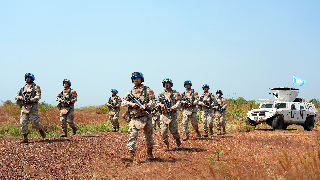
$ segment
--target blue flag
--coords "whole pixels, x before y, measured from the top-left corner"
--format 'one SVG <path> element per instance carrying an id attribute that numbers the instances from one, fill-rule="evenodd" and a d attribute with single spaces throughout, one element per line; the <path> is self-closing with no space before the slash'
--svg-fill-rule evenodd
<path id="1" fill-rule="evenodd" d="M 293 83 L 298 85 L 301 86 L 305 83 L 306 80 L 293 76 Z"/>

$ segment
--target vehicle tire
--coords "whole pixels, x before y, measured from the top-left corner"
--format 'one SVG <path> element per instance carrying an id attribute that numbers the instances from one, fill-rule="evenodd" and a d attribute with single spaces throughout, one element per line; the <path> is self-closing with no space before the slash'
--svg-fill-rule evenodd
<path id="1" fill-rule="evenodd" d="M 256 125 L 257 124 L 248 117 L 246 121 L 247 124 L 255 127 Z"/>
<path id="2" fill-rule="evenodd" d="M 283 118 L 280 116 L 275 116 L 273 119 L 272 124 L 273 130 L 279 129 L 283 129 L 284 123 Z"/>
<path id="3" fill-rule="evenodd" d="M 311 131 L 312 131 L 312 130 L 314 127 L 314 119 L 310 117 L 307 117 L 307 118 L 304 125 L 303 124 L 304 130 Z"/>
<path id="4" fill-rule="evenodd" d="M 282 128 L 282 129 L 286 130 L 289 125 L 288 124 L 284 124 Z"/>

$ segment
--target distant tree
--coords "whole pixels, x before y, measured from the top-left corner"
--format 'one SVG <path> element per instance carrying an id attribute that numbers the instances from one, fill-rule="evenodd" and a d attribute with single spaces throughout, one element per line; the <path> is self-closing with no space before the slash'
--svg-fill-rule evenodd
<path id="1" fill-rule="evenodd" d="M 309 102 L 314 104 L 316 108 L 320 108 L 320 101 L 317 99 L 314 98 L 309 101 Z"/>

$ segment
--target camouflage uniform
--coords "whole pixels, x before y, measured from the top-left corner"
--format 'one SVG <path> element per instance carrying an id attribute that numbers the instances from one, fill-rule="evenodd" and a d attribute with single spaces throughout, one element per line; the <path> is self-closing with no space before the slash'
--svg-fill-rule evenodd
<path id="1" fill-rule="evenodd" d="M 127 131 L 130 133 L 129 138 L 127 145 L 129 151 L 134 152 L 135 150 L 135 143 L 137 139 L 138 135 L 138 131 L 142 129 L 144 130 L 144 132 L 146 140 L 147 148 L 152 150 L 154 142 L 153 139 L 152 134 L 153 132 L 151 116 L 146 111 L 142 110 L 138 107 L 134 108 L 129 106 L 128 110 L 130 114 L 129 130 Z M 142 100 L 145 106 L 150 110 L 154 107 L 154 103 L 155 97 L 153 91 L 148 87 L 141 84 L 140 86 L 134 86 L 132 90 L 127 93 L 124 98 L 121 105 L 127 107 L 128 107 L 131 100 L 128 96 L 130 92 L 136 97 Z"/>
<path id="2" fill-rule="evenodd" d="M 213 132 L 212 130 L 214 125 L 213 122 L 213 107 L 215 103 L 215 100 L 214 95 L 208 92 L 204 92 L 199 98 L 199 104 L 201 111 L 201 117 L 203 125 L 203 129 L 207 136 L 208 131 L 208 127 L 207 124 L 209 124 L 210 134 L 213 134 Z M 209 105 L 209 109 L 207 106 L 204 106 L 202 101 L 207 101 Z"/>
<path id="3" fill-rule="evenodd" d="M 157 125 L 160 129 L 160 112 L 158 108 L 154 108 L 152 111 L 151 115 L 152 117 L 152 125 L 154 130 L 156 130 Z"/>
<path id="4" fill-rule="evenodd" d="M 68 88 L 69 89 L 64 89 L 64 90 L 60 92 L 56 98 L 56 102 L 57 101 L 61 103 L 57 104 L 59 105 L 57 106 L 60 111 L 60 118 L 62 130 L 65 132 L 65 136 L 67 133 L 67 122 L 72 129 L 73 129 L 74 135 L 77 129 L 76 126 L 73 121 L 74 119 L 74 104 L 77 100 L 77 94 L 75 90 Z M 61 101 L 61 96 L 60 98 L 61 93 L 69 102 L 70 100 L 70 104 L 69 105 L 66 101 L 65 103 L 60 102 Z"/>
<path id="5" fill-rule="evenodd" d="M 221 107 L 222 111 L 216 110 L 215 111 L 215 120 L 217 129 L 219 132 L 220 133 L 221 129 L 224 134 L 226 132 L 225 127 L 225 110 L 226 110 L 228 103 L 227 105 L 227 100 L 225 98 L 221 97 L 216 97 L 215 105 L 219 104 L 222 108 Z"/>
<path id="6" fill-rule="evenodd" d="M 25 84 L 23 88 L 23 91 L 26 96 L 29 100 L 29 102 L 25 105 L 24 106 L 23 101 L 19 100 L 18 101 L 18 97 L 22 95 L 20 90 L 18 91 L 16 97 L 15 95 L 15 100 L 17 100 L 17 104 L 21 106 L 22 108 L 20 117 L 21 131 L 25 137 L 27 143 L 28 126 L 27 125 L 29 118 L 31 122 L 33 127 L 33 128 L 38 129 L 43 138 L 44 136 L 45 138 L 45 134 L 43 130 L 43 126 L 40 124 L 40 120 L 38 114 L 38 102 L 41 98 L 41 91 L 40 86 L 39 86 L 34 83 L 30 83 L 32 84 Z"/>
<path id="7" fill-rule="evenodd" d="M 119 129 L 119 115 L 121 103 L 122 101 L 120 97 L 116 95 L 111 97 L 110 97 L 108 101 L 108 108 L 109 114 L 109 118 L 112 124 L 114 131 L 118 131 Z M 114 107 L 111 106 L 111 102 L 113 102 L 114 106 Z"/>
<path id="8" fill-rule="evenodd" d="M 185 95 L 185 97 L 189 98 L 190 102 L 191 102 L 191 106 L 189 108 L 186 104 L 182 106 L 183 119 L 182 120 L 184 133 L 186 134 L 187 138 L 183 140 L 187 140 L 189 137 L 189 132 L 188 128 L 189 118 L 190 120 L 194 130 L 196 131 L 197 135 L 201 137 L 198 126 L 198 122 L 196 114 L 197 114 L 197 109 L 196 105 L 198 104 L 198 94 L 196 91 L 195 93 L 193 89 L 188 90 L 190 91 L 187 90 L 182 93 L 182 99 Z"/>
<path id="9" fill-rule="evenodd" d="M 178 131 L 177 114 L 177 108 L 179 108 L 181 103 L 180 101 L 181 99 L 180 93 L 175 90 L 171 90 L 171 92 L 169 92 L 165 89 L 162 93 L 163 94 L 165 98 L 169 103 L 168 105 L 170 106 L 172 110 L 170 114 L 165 110 L 167 109 L 161 109 L 160 121 L 160 125 L 161 133 L 163 138 L 163 142 L 167 145 L 167 149 L 169 149 L 168 134 L 168 129 L 169 129 L 171 133 L 176 140 L 176 142 L 178 146 L 179 147 L 181 143 L 180 139 L 180 135 Z M 160 106 L 162 99 L 159 94 L 158 101 L 156 107 L 160 107 Z"/>

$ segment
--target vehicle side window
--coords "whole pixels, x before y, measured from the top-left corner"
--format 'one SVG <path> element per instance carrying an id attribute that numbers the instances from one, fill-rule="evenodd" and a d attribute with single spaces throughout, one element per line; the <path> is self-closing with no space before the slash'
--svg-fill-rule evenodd
<path id="1" fill-rule="evenodd" d="M 286 108 L 286 103 L 280 103 L 279 106 L 279 108 Z"/>
<path id="2" fill-rule="evenodd" d="M 303 110 L 305 108 L 302 106 L 300 106 L 300 110 Z"/>

